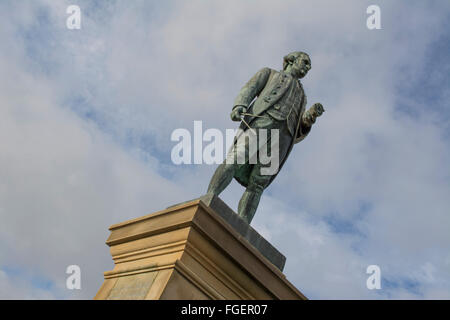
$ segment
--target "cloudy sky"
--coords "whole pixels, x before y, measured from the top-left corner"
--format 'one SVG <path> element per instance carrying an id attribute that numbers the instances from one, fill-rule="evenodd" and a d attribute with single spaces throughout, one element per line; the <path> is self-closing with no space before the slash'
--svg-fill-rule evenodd
<path id="1" fill-rule="evenodd" d="M 114 267 L 105 241 L 111 224 L 134 218 L 204 194 L 216 165 L 173 165 L 170 155 L 175 142 L 170 141 L 171 132 L 179 127 L 193 131 L 194 120 L 203 120 L 203 128 L 233 129 L 237 126 L 229 118 L 232 103 L 241 86 L 262 66 L 280 70 L 283 56 L 295 50 L 309 52 L 313 68 L 302 82 L 310 104 L 321 102 L 326 110 L 305 140 L 296 146 L 276 180 L 265 192 L 252 225 L 287 257 L 285 272 L 288 279 L 310 299 L 450 299 L 450 61 L 450 3 L 446 1 L 344 1 L 206 1 L 109 1 L 1 0 L 0 11 L 0 298 L 53 299 L 92 299 L 103 281 L 103 272 Z M 66 267 L 73 264 L 81 266 L 82 290 L 66 290 Z M 381 268 L 381 290 L 366 289 L 366 267 L 374 264 Z M 381 6 L 381 30 L 368 30 L 366 8 L 373 3 Z M 71 4 L 81 6 L 81 30 L 66 29 L 67 7 Z M 221 196 L 234 210 L 244 189 L 235 182 Z"/>

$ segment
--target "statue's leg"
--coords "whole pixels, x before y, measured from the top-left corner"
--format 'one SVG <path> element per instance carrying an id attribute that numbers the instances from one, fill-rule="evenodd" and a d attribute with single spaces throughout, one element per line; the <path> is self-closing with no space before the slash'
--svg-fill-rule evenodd
<path id="1" fill-rule="evenodd" d="M 238 208 L 238 215 L 243 218 L 249 225 L 253 218 L 259 204 L 261 196 L 264 190 L 269 184 L 272 176 L 268 175 L 261 175 L 261 164 L 256 164 L 252 169 L 247 187 L 239 203 Z"/>
<path id="2" fill-rule="evenodd" d="M 264 173 L 268 171 L 262 171 L 261 168 L 269 169 L 272 163 L 262 163 L 258 156 L 258 163 L 254 165 L 249 178 L 247 188 L 242 197 L 239 203 L 238 209 L 238 213 L 246 222 L 250 224 L 254 216 L 260 201 L 261 196 L 264 190 L 270 183 L 273 177 L 274 176 Z M 266 148 L 266 156 L 271 155 L 272 157 L 272 147 L 279 148 L 278 141 L 272 146 L 271 137 L 271 131 L 270 130 L 265 138 L 267 143 L 263 146 L 259 145 L 258 153 L 262 153 L 262 148 Z M 259 135 L 261 133 L 260 129 L 278 129 L 281 123 L 270 121 L 267 123 L 267 119 L 262 119 L 266 121 L 259 126 L 264 128 L 258 128 L 258 141 L 262 138 Z M 278 170 L 277 167 L 274 173 L 275 175 Z"/>
<path id="3" fill-rule="evenodd" d="M 239 203 L 238 208 L 238 215 L 242 218 L 249 224 L 250 224 L 256 211 L 262 194 L 264 189 L 265 188 L 256 184 L 249 184 L 242 197 Z"/>
<path id="4" fill-rule="evenodd" d="M 245 151 L 246 153 L 245 144 L 245 139 L 244 142 L 244 147 L 237 147 L 235 143 L 233 145 L 228 153 L 226 158 L 222 164 L 217 168 L 212 178 L 208 187 L 207 194 L 213 194 L 217 196 L 230 184 L 239 166 L 237 159 L 243 156 L 243 159 L 245 159 Z M 242 143 L 242 140 L 238 140 L 239 144 Z"/>
<path id="5" fill-rule="evenodd" d="M 218 196 L 230 183 L 232 181 L 236 168 L 235 164 L 228 164 L 224 162 L 217 168 L 210 182 L 207 192 L 209 194 L 213 194 Z"/>

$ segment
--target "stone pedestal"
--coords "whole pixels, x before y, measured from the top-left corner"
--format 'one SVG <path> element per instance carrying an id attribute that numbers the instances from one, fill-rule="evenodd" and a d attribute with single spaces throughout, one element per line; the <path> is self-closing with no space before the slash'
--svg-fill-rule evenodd
<path id="1" fill-rule="evenodd" d="M 107 241 L 115 266 L 113 270 L 104 273 L 105 280 L 94 299 L 306 299 L 306 297 L 287 280 L 282 272 L 285 260 L 284 256 L 254 230 L 217 197 L 208 195 L 200 198 L 173 206 L 161 211 L 111 226 L 111 233 Z"/>

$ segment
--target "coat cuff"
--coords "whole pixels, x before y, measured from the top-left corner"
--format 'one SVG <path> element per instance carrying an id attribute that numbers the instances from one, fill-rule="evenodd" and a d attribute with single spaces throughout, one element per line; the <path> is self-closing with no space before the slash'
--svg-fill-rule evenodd
<path id="1" fill-rule="evenodd" d="M 232 110 L 236 109 L 235 108 L 240 106 L 245 108 L 246 110 L 248 107 L 249 106 L 242 104 L 237 104 L 233 106 Z"/>

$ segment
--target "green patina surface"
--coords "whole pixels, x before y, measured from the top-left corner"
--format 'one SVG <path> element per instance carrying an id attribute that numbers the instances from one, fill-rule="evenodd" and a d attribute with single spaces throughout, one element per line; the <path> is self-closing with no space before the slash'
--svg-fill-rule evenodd
<path id="1" fill-rule="evenodd" d="M 306 97 L 300 79 L 306 76 L 311 68 L 311 60 L 308 54 L 301 52 L 292 52 L 283 58 L 283 70 L 279 71 L 268 68 L 261 69 L 242 87 L 234 102 L 230 117 L 234 121 L 241 121 L 240 130 L 235 139 L 235 143 L 227 158 L 236 158 L 240 152 L 249 155 L 249 148 L 247 143 L 242 143 L 241 146 L 245 144 L 245 148 L 238 148 L 239 141 L 246 133 L 253 132 L 258 137 L 257 144 L 258 156 L 262 146 L 267 149 L 267 154 L 271 155 L 271 136 L 269 132 L 273 129 L 278 130 L 278 140 L 272 139 L 278 151 L 278 170 L 270 174 L 263 174 L 261 168 L 266 168 L 271 164 L 263 163 L 258 157 L 256 163 L 249 161 L 248 155 L 244 163 L 235 161 L 231 163 L 226 160 L 216 170 L 210 182 L 207 193 L 218 195 L 225 189 L 234 178 L 246 188 L 238 207 L 238 213 L 247 223 L 251 222 L 258 206 L 262 193 L 273 181 L 288 157 L 294 145 L 304 139 L 309 133 L 316 120 L 325 110 L 319 102 L 305 111 Z M 260 144 L 260 129 L 264 129 L 268 132 L 266 143 Z"/>

